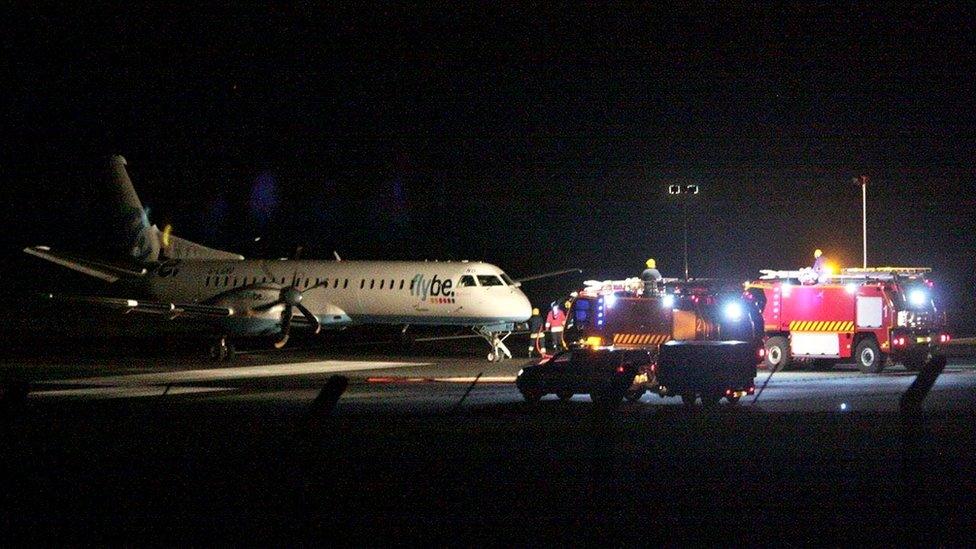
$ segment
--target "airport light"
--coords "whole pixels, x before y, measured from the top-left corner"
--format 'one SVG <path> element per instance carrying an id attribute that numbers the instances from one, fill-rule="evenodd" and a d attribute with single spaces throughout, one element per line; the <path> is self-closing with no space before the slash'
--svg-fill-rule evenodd
<path id="1" fill-rule="evenodd" d="M 688 184 L 684 185 L 672 184 L 668 186 L 668 195 L 681 201 L 683 209 L 684 261 L 684 276 L 685 280 L 689 280 L 688 253 L 688 202 L 691 197 L 699 194 L 700 190 L 699 186 L 695 184 Z"/>

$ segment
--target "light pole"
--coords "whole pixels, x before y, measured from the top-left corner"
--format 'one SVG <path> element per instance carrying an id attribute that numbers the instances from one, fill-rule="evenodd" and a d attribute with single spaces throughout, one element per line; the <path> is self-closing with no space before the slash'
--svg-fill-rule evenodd
<path id="1" fill-rule="evenodd" d="M 852 179 L 852 183 L 861 186 L 862 194 L 862 236 L 863 268 L 867 269 L 867 247 L 866 224 L 866 188 L 869 178 L 865 174 Z"/>
<path id="2" fill-rule="evenodd" d="M 688 251 L 688 221 L 687 217 L 689 196 L 699 194 L 699 186 L 694 184 L 682 185 L 673 184 L 668 187 L 669 195 L 681 201 L 683 213 L 683 239 L 684 261 L 684 276 L 685 280 L 689 280 Z"/>

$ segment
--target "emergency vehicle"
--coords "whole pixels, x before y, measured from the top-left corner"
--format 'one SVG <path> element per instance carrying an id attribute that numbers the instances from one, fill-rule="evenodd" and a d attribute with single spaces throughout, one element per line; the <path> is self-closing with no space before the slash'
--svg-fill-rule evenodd
<path id="1" fill-rule="evenodd" d="M 828 369 L 838 362 L 852 359 L 863 373 L 878 373 L 889 363 L 900 362 L 909 370 L 918 370 L 932 351 L 940 352 L 940 347 L 951 339 L 945 331 L 945 315 L 936 305 L 933 294 L 934 282 L 929 278 L 930 268 L 884 268 L 844 269 L 838 274 L 816 274 L 810 269 L 795 271 L 763 271 L 759 280 L 747 282 L 746 288 L 762 307 L 766 337 L 765 365 L 771 369 L 787 367 L 792 361 L 807 361 L 816 367 Z"/>
<path id="2" fill-rule="evenodd" d="M 704 279 L 662 279 L 647 287 L 638 277 L 622 280 L 588 281 L 572 300 L 564 334 L 564 342 L 568 348 L 606 349 L 619 352 L 638 349 L 649 350 L 655 361 L 646 376 L 645 387 L 663 396 L 681 396 L 685 402 L 692 403 L 700 396 L 703 404 L 712 404 L 725 396 L 731 403 L 754 390 L 753 381 L 757 364 L 762 360 L 763 323 L 759 309 L 738 283 Z M 632 388 L 628 396 L 636 394 Z M 666 364 L 667 372 L 660 371 Z M 660 383 L 666 377 L 669 383 Z"/>

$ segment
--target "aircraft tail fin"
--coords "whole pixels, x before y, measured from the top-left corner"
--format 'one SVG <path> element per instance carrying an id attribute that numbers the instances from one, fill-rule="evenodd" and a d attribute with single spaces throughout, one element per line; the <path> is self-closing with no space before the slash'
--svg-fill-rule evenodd
<path id="1" fill-rule="evenodd" d="M 207 247 L 163 232 L 149 222 L 148 215 L 141 202 L 127 173 L 125 159 L 118 154 L 110 159 L 107 177 L 110 184 L 114 202 L 111 206 L 114 217 L 113 233 L 123 245 L 126 255 L 139 262 L 154 262 L 164 259 L 244 259 L 240 255 Z"/>

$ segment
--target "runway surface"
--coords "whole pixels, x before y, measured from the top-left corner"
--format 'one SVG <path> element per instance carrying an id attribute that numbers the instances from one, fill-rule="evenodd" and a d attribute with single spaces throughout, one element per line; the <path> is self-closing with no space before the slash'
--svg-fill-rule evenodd
<path id="1" fill-rule="evenodd" d="M 6 363 L 4 370 L 7 378 L 14 376 L 32 381 L 31 399 L 73 398 L 80 399 L 157 397 L 193 394 L 203 400 L 247 399 L 271 404 L 299 406 L 312 401 L 329 376 L 341 373 L 352 381 L 336 412 L 340 413 L 368 413 L 372 410 L 415 412 L 433 411 L 454 405 L 477 376 L 481 375 L 463 404 L 474 407 L 491 404 L 516 404 L 523 400 L 513 385 L 517 370 L 529 360 L 522 357 L 495 364 L 461 354 L 453 356 L 397 356 L 373 353 L 335 354 L 323 361 L 320 352 L 276 353 L 265 351 L 239 355 L 230 363 L 217 363 L 198 357 L 174 356 L 73 360 L 63 358 Z M 898 396 L 913 382 L 914 374 L 894 365 L 880 374 L 864 375 L 850 365 L 837 365 L 833 371 L 817 372 L 797 368 L 773 374 L 760 370 L 756 380 L 757 389 L 769 380 L 759 399 L 744 397 L 739 406 L 756 406 L 768 412 L 897 411 Z M 976 406 L 976 359 L 952 358 L 927 400 L 928 409 L 943 411 L 973 410 Z M 646 393 L 635 408 L 680 404 L 680 400 Z M 578 394 L 573 400 L 588 401 L 588 396 Z"/>
<path id="2" fill-rule="evenodd" d="M 831 372 L 790 371 L 774 374 L 760 398 L 708 412 L 688 412 L 674 400 L 648 394 L 610 414 L 600 413 L 583 394 L 563 403 L 550 396 L 534 406 L 523 402 L 512 381 L 524 359 L 491 364 L 465 349 L 426 353 L 384 349 L 245 353 L 229 364 L 214 364 L 190 353 L 60 353 L 5 358 L 0 366 L 2 378 L 30 383 L 24 402 L 4 402 L 0 456 L 6 465 L 0 541 L 51 543 L 272 543 L 505 545 L 561 542 L 604 545 L 613 542 L 694 543 L 710 540 L 752 544 L 889 542 L 960 545 L 973 540 L 976 491 L 976 434 L 972 419 L 976 401 L 976 360 L 953 357 L 925 404 L 926 416 L 905 424 L 897 415 L 897 398 L 915 377 L 898 366 L 874 376 L 842 366 Z M 313 404 L 328 379 L 340 373 L 351 381 L 330 417 Z"/>

